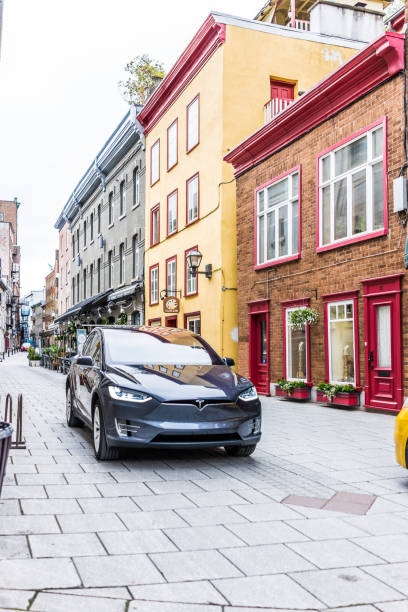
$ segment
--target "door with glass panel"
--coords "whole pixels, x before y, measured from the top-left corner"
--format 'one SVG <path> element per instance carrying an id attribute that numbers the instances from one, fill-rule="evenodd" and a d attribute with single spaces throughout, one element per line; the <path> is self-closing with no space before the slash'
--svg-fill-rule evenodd
<path id="1" fill-rule="evenodd" d="M 251 351 L 250 368 L 250 377 L 259 393 L 269 395 L 270 391 L 269 386 L 269 367 L 268 344 L 268 335 L 267 313 L 261 313 L 250 316 L 250 347 Z"/>
<path id="2" fill-rule="evenodd" d="M 366 321 L 365 320 L 367 341 L 366 354 L 366 393 L 365 404 L 370 407 L 382 409 L 399 410 L 401 406 L 399 397 L 401 392 L 400 368 L 401 356 L 398 349 L 400 332 L 399 310 L 396 303 L 397 296 L 392 294 L 367 298 Z"/>

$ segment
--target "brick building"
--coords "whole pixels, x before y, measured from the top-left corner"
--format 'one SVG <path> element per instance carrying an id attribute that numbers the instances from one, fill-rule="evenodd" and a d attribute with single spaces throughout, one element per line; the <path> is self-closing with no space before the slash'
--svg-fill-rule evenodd
<path id="1" fill-rule="evenodd" d="M 398 411 L 408 390 L 408 307 L 405 295 L 408 286 L 404 265 L 404 246 L 406 238 L 406 211 L 393 213 L 393 181 L 403 170 L 404 156 L 404 38 L 402 34 L 387 32 L 302 96 L 293 104 L 227 154 L 224 159 L 233 164 L 237 181 L 238 285 L 239 317 L 239 367 L 241 372 L 250 376 L 261 393 L 273 393 L 278 379 L 298 380 L 314 386 L 321 382 L 352 385 L 363 390 L 362 402 L 367 408 Z M 290 312 L 306 307 L 312 307 L 319 315 L 317 324 L 298 331 L 291 323 Z"/>

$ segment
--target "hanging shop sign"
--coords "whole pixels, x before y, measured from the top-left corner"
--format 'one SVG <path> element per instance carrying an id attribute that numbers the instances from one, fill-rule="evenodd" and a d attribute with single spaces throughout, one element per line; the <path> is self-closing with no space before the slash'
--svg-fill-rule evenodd
<path id="1" fill-rule="evenodd" d="M 164 313 L 171 314 L 175 314 L 179 313 L 180 309 L 180 301 L 178 297 L 173 296 L 169 296 L 163 299 L 163 309 Z"/>

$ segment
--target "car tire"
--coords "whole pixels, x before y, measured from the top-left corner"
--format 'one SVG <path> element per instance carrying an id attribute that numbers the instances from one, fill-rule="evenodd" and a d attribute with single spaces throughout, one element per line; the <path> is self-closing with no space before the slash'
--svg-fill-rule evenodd
<path id="1" fill-rule="evenodd" d="M 66 392 L 66 417 L 67 423 L 69 427 L 83 427 L 83 422 L 79 418 L 75 416 L 73 409 L 73 404 L 72 393 L 69 385 Z"/>
<path id="2" fill-rule="evenodd" d="M 119 449 L 115 447 L 110 447 L 107 445 L 103 414 L 98 400 L 95 404 L 93 418 L 93 438 L 94 450 L 96 458 L 101 461 L 113 460 L 119 458 Z"/>
<path id="3" fill-rule="evenodd" d="M 239 457 L 247 457 L 251 455 L 252 455 L 255 450 L 257 445 L 255 443 L 254 445 L 240 446 L 228 446 L 224 447 L 225 451 L 228 456 Z"/>

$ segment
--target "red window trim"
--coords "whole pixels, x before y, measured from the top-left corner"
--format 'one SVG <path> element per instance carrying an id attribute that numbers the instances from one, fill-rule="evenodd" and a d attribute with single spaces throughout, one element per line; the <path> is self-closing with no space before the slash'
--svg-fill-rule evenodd
<path id="1" fill-rule="evenodd" d="M 199 277 L 197 273 L 196 280 L 196 291 L 193 293 L 187 294 L 187 263 L 186 258 L 189 252 L 193 250 L 198 250 L 198 245 L 195 245 L 185 250 L 184 255 L 184 294 L 186 298 L 194 296 L 198 294 L 198 279 Z"/>
<path id="2" fill-rule="evenodd" d="M 301 222 L 302 214 L 301 196 L 302 192 L 302 188 L 301 165 L 299 164 L 269 181 L 255 188 L 254 195 L 254 270 L 259 270 L 275 266 L 292 261 L 300 259 L 302 256 L 302 239 L 301 230 L 302 226 Z M 298 253 L 296 254 L 274 260 L 270 262 L 266 262 L 262 264 L 257 264 L 257 249 L 258 245 L 257 222 L 257 196 L 258 192 L 288 176 L 296 172 L 298 172 Z"/>
<path id="3" fill-rule="evenodd" d="M 160 204 L 158 203 L 151 209 L 150 214 L 150 246 L 152 247 L 160 243 Z M 157 241 L 153 243 L 153 216 L 155 212 L 157 212 L 158 210 L 158 220 L 157 237 Z"/>
<path id="4" fill-rule="evenodd" d="M 149 268 L 149 304 L 150 306 L 159 304 L 159 263 L 152 265 Z M 157 268 L 157 301 L 153 302 L 151 300 L 152 291 L 151 290 L 151 272 L 153 268 Z"/>
<path id="5" fill-rule="evenodd" d="M 157 183 L 160 179 L 160 138 L 159 138 L 151 145 L 150 150 L 150 186 L 152 186 Z M 152 174 L 152 153 L 153 149 L 158 143 L 158 177 L 157 179 L 153 184 L 152 179 L 153 179 Z"/>
<path id="6" fill-rule="evenodd" d="M 176 323 L 176 327 L 178 327 L 178 315 L 168 315 L 170 316 L 165 316 L 165 327 L 173 327 L 168 325 L 168 322 L 173 321 L 177 322 Z"/>
<path id="7" fill-rule="evenodd" d="M 167 266 L 169 262 L 174 260 L 175 262 L 175 290 L 177 293 L 177 255 L 175 255 L 170 257 L 165 260 L 165 264 L 166 284 L 166 293 L 168 289 L 168 271 Z"/>
<path id="8" fill-rule="evenodd" d="M 387 235 L 388 231 L 388 185 L 387 172 L 388 168 L 387 149 L 387 115 L 359 130 L 346 138 L 319 153 L 316 158 L 316 252 L 319 253 L 371 239 L 381 236 Z M 320 192 L 319 185 L 320 159 L 332 151 L 341 147 L 365 133 L 380 125 L 383 125 L 383 189 L 384 211 L 384 229 L 376 230 L 368 234 L 358 235 L 326 245 L 320 247 Z"/>
<path id="9" fill-rule="evenodd" d="M 186 107 L 186 153 L 188 154 L 196 148 L 200 143 L 200 93 L 198 93 L 190 102 Z M 196 144 L 194 145 L 189 149 L 188 146 L 188 116 L 189 108 L 198 98 L 198 140 Z"/>
<path id="10" fill-rule="evenodd" d="M 177 118 L 168 126 L 167 131 L 167 171 L 169 171 L 173 168 L 178 164 L 178 118 Z M 176 125 L 176 160 L 172 166 L 169 166 L 169 131 L 174 125 L 175 123 Z"/>
<path id="11" fill-rule="evenodd" d="M 350 291 L 339 292 L 335 293 L 322 295 L 324 312 L 324 332 L 325 354 L 325 381 L 330 382 L 329 344 L 329 331 L 328 324 L 329 320 L 328 315 L 328 304 L 339 301 L 353 301 L 353 318 L 354 340 L 354 352 L 355 374 L 355 385 L 358 389 L 360 386 L 360 363 L 359 340 L 359 327 L 358 323 L 359 315 L 358 304 L 359 290 L 352 290 Z"/>
<path id="12" fill-rule="evenodd" d="M 287 342 L 286 329 L 286 311 L 290 308 L 305 306 L 306 307 L 310 307 L 310 298 L 308 297 L 286 301 L 281 301 L 283 316 L 283 378 L 287 379 L 287 352 L 286 348 Z M 310 339 L 310 326 L 308 324 L 306 330 L 306 384 L 311 384 L 311 380 Z"/>
<path id="13" fill-rule="evenodd" d="M 155 317 L 157 318 L 153 318 L 148 320 L 148 324 L 149 326 L 156 322 L 160 322 L 160 326 L 161 324 L 161 317 Z"/>
<path id="14" fill-rule="evenodd" d="M 200 219 L 200 181 L 199 172 L 196 172 L 196 173 L 186 180 L 186 221 L 185 225 L 187 226 L 191 225 L 196 222 Z M 195 179 L 196 177 L 198 180 L 198 203 L 197 218 L 189 222 L 188 221 L 188 205 L 189 201 L 188 194 L 188 186 L 191 181 Z"/>
<path id="15" fill-rule="evenodd" d="M 196 311 L 192 312 L 184 313 L 184 329 L 187 329 L 187 319 L 190 317 L 199 317 L 200 319 L 200 335 L 203 335 L 201 334 L 202 330 L 202 324 L 201 326 L 202 320 L 201 315 L 201 311 Z"/>
<path id="16" fill-rule="evenodd" d="M 167 237 L 168 237 L 178 232 L 178 190 L 177 188 L 167 195 L 167 214 L 166 227 L 166 231 Z M 173 232 L 169 233 L 169 199 L 172 195 L 176 194 L 176 228 Z"/>

